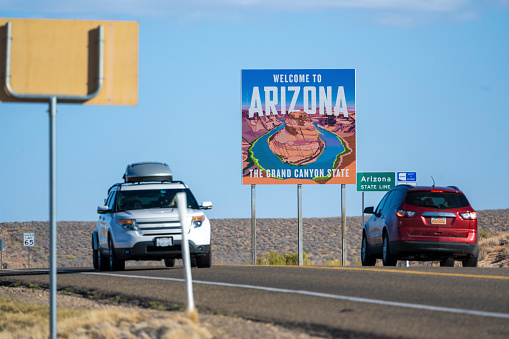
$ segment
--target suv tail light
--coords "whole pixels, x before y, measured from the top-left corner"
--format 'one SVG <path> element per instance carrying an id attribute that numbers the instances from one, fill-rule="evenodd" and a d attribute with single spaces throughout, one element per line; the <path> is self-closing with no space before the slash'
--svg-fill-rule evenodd
<path id="1" fill-rule="evenodd" d="M 475 212 L 460 212 L 459 215 L 460 215 L 462 219 L 467 220 L 476 220 L 477 218 L 477 213 Z"/>
<path id="2" fill-rule="evenodd" d="M 411 218 L 417 215 L 417 211 L 406 210 L 402 209 L 398 209 L 396 213 L 398 217 L 403 218 Z"/>

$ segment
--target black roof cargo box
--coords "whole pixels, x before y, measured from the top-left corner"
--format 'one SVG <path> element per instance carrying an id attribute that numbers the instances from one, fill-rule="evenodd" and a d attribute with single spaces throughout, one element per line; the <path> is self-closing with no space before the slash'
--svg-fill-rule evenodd
<path id="1" fill-rule="evenodd" d="M 170 168 L 167 164 L 158 162 L 143 162 L 139 163 L 134 163 L 127 166 L 126 171 L 123 177 L 125 183 L 156 181 L 162 182 L 165 181 L 172 181 L 172 174 Z"/>

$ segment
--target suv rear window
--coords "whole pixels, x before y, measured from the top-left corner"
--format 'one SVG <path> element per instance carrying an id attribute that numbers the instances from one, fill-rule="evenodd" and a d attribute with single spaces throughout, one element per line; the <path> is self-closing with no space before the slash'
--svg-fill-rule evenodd
<path id="1" fill-rule="evenodd" d="M 116 212 L 130 210 L 156 208 L 177 208 L 176 201 L 176 194 L 180 192 L 185 192 L 186 194 L 188 208 L 193 209 L 200 209 L 193 195 L 189 189 L 151 189 L 149 190 L 134 190 L 118 191 L 116 203 Z"/>
<path id="2" fill-rule="evenodd" d="M 411 191 L 406 194 L 405 200 L 405 204 L 414 206 L 423 207 L 429 207 L 439 209 L 444 209 L 459 208 L 468 207 L 469 203 L 465 196 L 461 193 L 447 192 L 418 191 Z"/>

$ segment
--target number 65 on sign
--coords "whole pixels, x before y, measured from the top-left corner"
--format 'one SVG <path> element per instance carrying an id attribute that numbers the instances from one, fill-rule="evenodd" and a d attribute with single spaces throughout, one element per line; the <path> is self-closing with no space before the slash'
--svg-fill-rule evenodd
<path id="1" fill-rule="evenodd" d="M 35 241 L 34 238 L 34 233 L 24 233 L 24 246 L 34 246 Z"/>

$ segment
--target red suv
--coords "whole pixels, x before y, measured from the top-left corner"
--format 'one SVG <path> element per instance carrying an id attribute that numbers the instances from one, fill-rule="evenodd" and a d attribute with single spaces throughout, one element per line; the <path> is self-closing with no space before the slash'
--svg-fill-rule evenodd
<path id="1" fill-rule="evenodd" d="M 476 267 L 478 260 L 478 241 L 477 214 L 468 201 L 464 194 L 455 186 L 441 187 L 416 187 L 408 185 L 398 185 L 392 189 L 385 195 L 376 208 L 368 207 L 363 212 L 372 215 L 363 227 L 361 260 L 363 266 L 373 266 L 377 258 L 381 258 L 384 266 L 395 266 L 398 260 L 426 261 L 439 260 L 441 266 L 454 266 L 454 260 L 461 260 L 464 267 Z"/>

